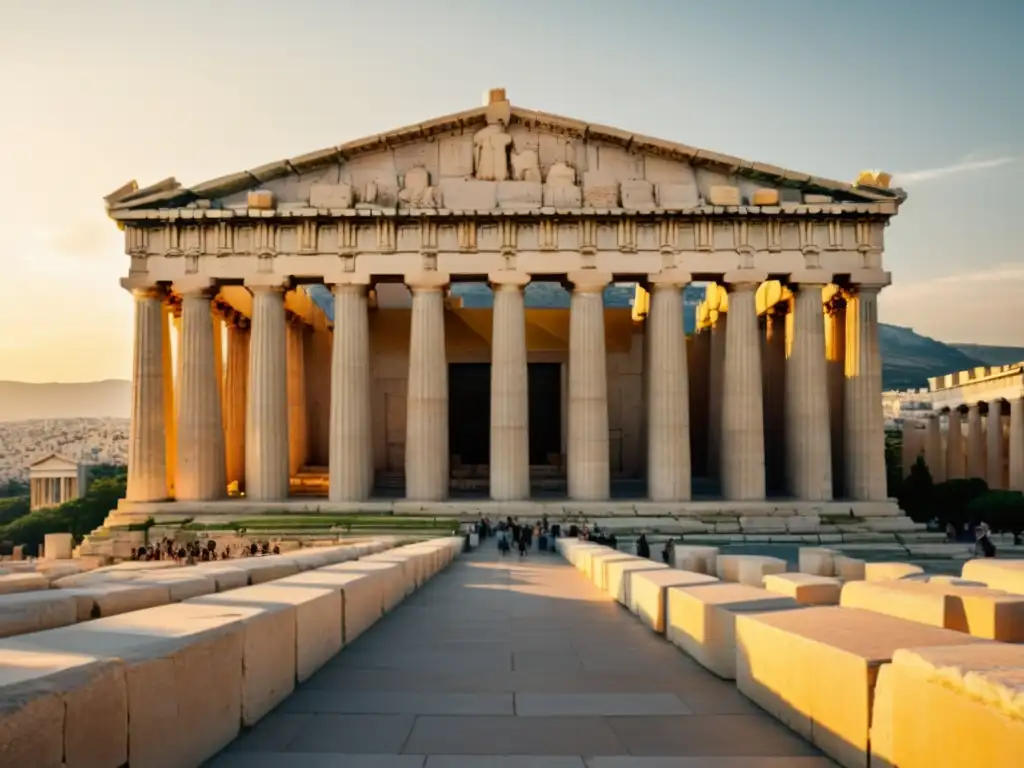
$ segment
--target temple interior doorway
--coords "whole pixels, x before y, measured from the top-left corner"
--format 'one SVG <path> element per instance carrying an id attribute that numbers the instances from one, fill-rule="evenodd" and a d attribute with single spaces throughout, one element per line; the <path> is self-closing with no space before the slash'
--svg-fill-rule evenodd
<path id="1" fill-rule="evenodd" d="M 561 366 L 557 363 L 530 363 L 528 367 L 529 411 L 529 449 L 531 466 L 558 465 L 561 452 Z"/>

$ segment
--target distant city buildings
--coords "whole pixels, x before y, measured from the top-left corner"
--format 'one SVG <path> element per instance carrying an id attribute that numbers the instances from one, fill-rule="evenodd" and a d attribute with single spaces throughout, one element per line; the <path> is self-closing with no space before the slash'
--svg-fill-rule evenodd
<path id="1" fill-rule="evenodd" d="M 923 419 L 933 412 L 932 394 L 926 387 L 921 389 L 891 390 L 882 392 L 883 412 L 886 429 L 894 429 L 900 427 L 906 419 Z"/>
<path id="2" fill-rule="evenodd" d="M 54 454 L 78 463 L 95 464 L 126 464 L 129 428 L 129 420 L 121 418 L 70 418 L 66 419 L 27 420 L 0 423 L 0 483 L 13 479 L 27 482 L 31 465 Z"/>

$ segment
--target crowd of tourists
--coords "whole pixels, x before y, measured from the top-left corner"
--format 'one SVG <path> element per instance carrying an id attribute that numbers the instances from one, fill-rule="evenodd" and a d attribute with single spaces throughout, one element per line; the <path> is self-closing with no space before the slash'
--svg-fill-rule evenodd
<path id="1" fill-rule="evenodd" d="M 255 541 L 246 544 L 226 545 L 219 548 L 216 540 L 210 539 L 204 544 L 198 541 L 178 542 L 167 537 L 158 543 L 131 549 L 130 561 L 172 561 L 180 565 L 193 565 L 198 562 L 208 562 L 243 557 L 251 557 L 280 554 L 280 547 L 267 541 L 259 543 Z"/>

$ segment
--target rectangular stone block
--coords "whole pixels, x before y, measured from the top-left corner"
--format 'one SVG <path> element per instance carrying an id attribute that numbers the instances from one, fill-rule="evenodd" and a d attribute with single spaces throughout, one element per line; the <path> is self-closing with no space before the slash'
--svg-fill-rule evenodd
<path id="1" fill-rule="evenodd" d="M 208 563 L 196 565 L 202 575 L 213 580 L 215 585 L 215 591 L 222 592 L 243 587 L 249 585 L 249 575 L 247 571 L 227 565 Z"/>
<path id="2" fill-rule="evenodd" d="M 759 588 L 763 587 L 764 577 L 770 574 L 781 574 L 787 571 L 787 561 L 778 558 L 770 557 L 747 556 L 739 562 L 738 582 L 745 585 Z"/>
<path id="3" fill-rule="evenodd" d="M 869 562 L 865 564 L 865 580 L 870 582 L 875 581 L 888 581 L 901 578 L 905 576 L 919 574 L 923 573 L 923 569 L 919 566 L 907 563 L 897 562 Z"/>
<path id="4" fill-rule="evenodd" d="M 5 595 L 30 591 L 37 590 L 49 589 L 49 580 L 40 574 L 32 573 L 11 573 L 4 575 L 0 575 L 0 595 Z"/>
<path id="5" fill-rule="evenodd" d="M 247 207 L 253 209 L 261 209 L 266 210 L 273 209 L 275 204 L 273 191 L 262 189 L 260 190 L 252 190 L 247 193 Z"/>
<path id="6" fill-rule="evenodd" d="M 610 175 L 597 171 L 584 171 L 583 176 L 583 206 L 593 208 L 619 208 L 619 185 L 617 180 Z"/>
<path id="7" fill-rule="evenodd" d="M 60 590 L 61 593 L 75 598 L 78 608 L 78 621 L 84 621 L 164 605 L 170 602 L 170 589 L 167 585 L 145 584 L 138 584 L 130 582 L 111 582 Z"/>
<path id="8" fill-rule="evenodd" d="M 738 690 L 845 767 L 867 765 L 870 716 L 876 676 L 880 666 L 890 661 L 894 652 L 901 648 L 963 644 L 965 635 L 859 609 L 825 606 L 739 616 L 736 620 L 736 677 Z"/>
<path id="9" fill-rule="evenodd" d="M 640 572 L 656 570 L 668 570 L 668 565 L 641 558 L 635 558 L 631 560 L 611 560 L 605 563 L 604 567 L 606 571 L 606 592 L 621 604 L 628 607 L 631 599 L 631 582 L 634 575 Z"/>
<path id="10" fill-rule="evenodd" d="M 835 575 L 844 581 L 849 581 L 864 580 L 866 575 L 866 563 L 863 559 L 854 558 L 842 555 L 836 555 L 832 558 L 835 570 Z"/>
<path id="11" fill-rule="evenodd" d="M 803 202 L 806 204 L 831 204 L 833 200 L 832 196 L 823 194 L 805 193 L 803 195 Z"/>
<path id="12" fill-rule="evenodd" d="M 1020 764 L 1020 745 L 1024 743 L 1024 704 L 1020 696 L 1021 680 L 1024 676 L 1024 647 L 1004 644 L 975 644 L 969 645 L 896 650 L 891 663 L 879 671 L 870 734 L 872 766 L 883 765 L 905 768 L 931 768 L 944 765 L 1013 768 Z"/>
<path id="13" fill-rule="evenodd" d="M 582 206 L 582 190 L 578 186 L 571 184 L 544 184 L 543 189 L 543 205 L 547 207 L 562 208 L 578 208 Z"/>
<path id="14" fill-rule="evenodd" d="M 779 204 L 779 193 L 777 189 L 759 188 L 754 191 L 751 200 L 751 204 L 757 206 L 774 206 Z"/>
<path id="15" fill-rule="evenodd" d="M 283 555 L 271 555 L 262 557 L 246 558 L 240 558 L 232 561 L 232 567 L 247 571 L 250 585 L 256 585 L 279 579 L 299 572 L 298 564 Z"/>
<path id="16" fill-rule="evenodd" d="M 736 615 L 741 613 L 786 610 L 800 607 L 793 599 L 770 593 L 764 590 L 737 584 L 712 583 L 693 587 L 674 587 L 668 589 L 666 625 L 666 639 L 684 650 L 700 664 L 722 678 L 730 680 L 736 678 L 737 642 L 735 628 Z"/>
<path id="17" fill-rule="evenodd" d="M 717 575 L 717 558 L 719 554 L 719 548 L 711 546 L 684 545 L 676 544 L 673 548 L 673 559 L 672 566 L 679 570 L 713 575 Z"/>
<path id="18" fill-rule="evenodd" d="M 837 605 L 840 601 L 842 587 L 842 582 L 838 579 L 831 577 L 813 575 L 805 573 L 780 573 L 764 576 L 763 581 L 764 587 L 767 591 L 793 598 L 797 602 L 803 605 Z"/>
<path id="19" fill-rule="evenodd" d="M 344 183 L 338 184 L 311 184 L 309 194 L 309 204 L 311 208 L 334 209 L 344 209 L 351 208 L 354 202 L 352 186 Z M 250 207 L 260 207 L 253 206 L 250 202 Z"/>
<path id="20" fill-rule="evenodd" d="M 61 768 L 75 766 L 120 766 L 128 761 L 128 711 L 124 667 L 117 659 L 98 659 L 77 653 L 65 653 L 4 643 L 0 645 L 3 662 L 0 666 L 0 764 L 7 766 L 30 766 L 42 768 Z"/>
<path id="21" fill-rule="evenodd" d="M 540 181 L 506 181 L 498 183 L 497 192 L 497 199 L 499 208 L 520 209 L 540 208 L 543 202 L 542 185 Z"/>
<path id="22" fill-rule="evenodd" d="M 70 625 L 78 621 L 78 604 L 74 596 L 64 595 L 57 590 L 48 590 L 44 592 L 7 595 L 0 599 L 0 638 L 9 637 Z"/>
<path id="23" fill-rule="evenodd" d="M 675 183 L 666 182 L 657 184 L 656 189 L 658 207 L 670 209 L 682 209 L 696 207 L 699 203 L 699 193 L 696 183 Z"/>
<path id="24" fill-rule="evenodd" d="M 740 516 L 739 521 L 740 527 L 743 533 L 747 534 L 754 533 L 774 533 L 783 534 L 787 532 L 786 518 L 781 516 L 777 517 L 765 516 Z"/>
<path id="25" fill-rule="evenodd" d="M 296 607 L 290 604 L 252 597 L 246 593 L 251 590 L 258 592 L 258 587 L 246 587 L 228 592 L 203 596 L 187 601 L 182 605 L 213 606 L 225 611 L 238 611 L 243 630 L 243 665 L 241 715 L 243 725 L 252 726 L 294 691 L 296 676 Z"/>
<path id="26" fill-rule="evenodd" d="M 949 583 L 905 581 L 851 582 L 843 587 L 841 605 L 863 609 L 965 633 L 976 637 L 1009 642 L 1024 642 L 1024 597 L 981 587 L 961 586 Z"/>
<path id="27" fill-rule="evenodd" d="M 428 562 L 424 556 L 413 553 L 402 554 L 399 549 L 392 553 L 380 553 L 352 562 L 332 566 L 333 570 L 345 572 L 372 573 L 381 580 L 383 600 L 382 611 L 387 612 L 392 610 L 429 578 L 427 571 Z"/>
<path id="28" fill-rule="evenodd" d="M 975 559 L 965 563 L 962 568 L 962 576 L 966 579 L 987 584 L 990 588 L 997 589 L 1016 594 L 1024 594 L 1024 559 Z"/>
<path id="29" fill-rule="evenodd" d="M 332 566 L 313 572 L 326 580 L 328 575 L 343 595 L 343 643 L 348 645 L 383 617 L 388 594 L 394 579 L 401 576 L 401 569 L 392 563 L 365 563 L 360 568 L 360 561 Z"/>
<path id="30" fill-rule="evenodd" d="M 836 576 L 835 558 L 838 552 L 832 549 L 816 547 L 800 547 L 798 555 L 798 568 L 801 573 L 826 577 Z"/>
<path id="31" fill-rule="evenodd" d="M 608 552 L 595 554 L 589 559 L 588 574 L 588 578 L 599 588 L 606 591 L 608 587 L 608 578 L 607 565 L 612 562 L 623 561 L 633 561 L 642 559 L 624 552 L 613 550 L 609 550 Z"/>
<path id="32" fill-rule="evenodd" d="M 451 210 L 490 210 L 497 207 L 497 182 L 455 178 L 442 178 L 439 182 L 444 207 Z"/>
<path id="33" fill-rule="evenodd" d="M 653 209 L 655 202 L 653 185 L 648 181 L 641 179 L 632 179 L 621 182 L 620 188 L 622 207 L 627 210 L 636 210 L 640 211 Z"/>
<path id="34" fill-rule="evenodd" d="M 633 574 L 630 587 L 630 609 L 645 624 L 658 634 L 664 634 L 666 630 L 667 600 L 669 587 L 695 586 L 703 584 L 720 583 L 718 579 L 703 573 L 690 572 L 673 569 L 658 569 L 651 571 L 641 571 Z"/>
<path id="35" fill-rule="evenodd" d="M 711 205 L 728 206 L 737 206 L 741 205 L 741 197 L 739 188 L 734 186 L 724 185 L 712 185 L 709 190 L 709 197 L 708 201 Z"/>
<path id="36" fill-rule="evenodd" d="M 71 533 L 51 533 L 44 535 L 44 556 L 46 560 L 67 560 L 72 558 L 73 539 Z"/>

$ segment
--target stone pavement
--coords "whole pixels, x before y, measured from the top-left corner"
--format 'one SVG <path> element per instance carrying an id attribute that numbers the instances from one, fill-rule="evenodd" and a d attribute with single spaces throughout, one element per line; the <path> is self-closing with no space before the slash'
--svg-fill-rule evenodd
<path id="1" fill-rule="evenodd" d="M 747 701 L 732 685 L 711 675 L 675 647 L 656 636 L 558 556 L 534 551 L 522 562 L 516 554 L 501 560 L 489 540 L 482 549 L 458 560 L 332 660 L 279 707 L 210 762 L 211 768 L 325 768 L 333 765 L 348 768 L 566 768 L 822 768 L 833 765 L 815 749 Z"/>

